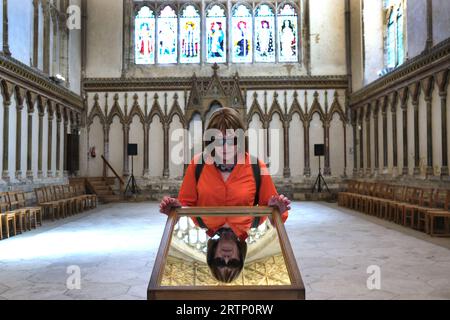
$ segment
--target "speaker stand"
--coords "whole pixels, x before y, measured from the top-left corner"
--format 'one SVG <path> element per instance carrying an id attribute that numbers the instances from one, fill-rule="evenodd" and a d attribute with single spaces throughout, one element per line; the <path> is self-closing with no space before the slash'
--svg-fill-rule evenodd
<path id="1" fill-rule="evenodd" d="M 332 194 L 331 193 L 323 176 L 321 172 L 321 158 L 319 155 L 319 173 L 317 177 L 314 185 L 312 189 L 312 193 L 315 193 L 317 187 L 318 194 L 319 192 L 320 194 L 323 190 L 322 188 L 322 184 L 324 185 L 328 193 Z"/>
<path id="2" fill-rule="evenodd" d="M 126 196 L 129 190 L 132 195 L 134 195 L 140 193 L 140 190 L 136 182 L 136 180 L 134 176 L 134 169 L 133 156 L 131 156 L 132 160 L 132 170 L 131 175 L 126 186 L 125 190 L 125 194 Z"/>

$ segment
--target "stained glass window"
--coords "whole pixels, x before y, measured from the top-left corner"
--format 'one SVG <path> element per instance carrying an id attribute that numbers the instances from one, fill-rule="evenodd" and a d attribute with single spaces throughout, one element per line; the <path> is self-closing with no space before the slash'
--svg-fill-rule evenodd
<path id="1" fill-rule="evenodd" d="M 207 48 L 207 62 L 212 63 L 222 63 L 226 62 L 226 30 L 227 22 L 225 12 L 225 10 L 222 6 L 215 4 L 208 9 L 206 15 Z"/>
<path id="2" fill-rule="evenodd" d="M 282 5 L 278 13 L 278 44 L 279 62 L 298 62 L 298 28 L 297 13 L 294 7 L 287 3 Z"/>
<path id="3" fill-rule="evenodd" d="M 404 26 L 403 19 L 403 10 L 402 6 L 399 6 L 397 14 L 397 31 L 396 29 L 397 35 L 397 65 L 399 65 L 403 64 L 405 59 L 404 44 L 404 34 L 403 30 Z"/>
<path id="4" fill-rule="evenodd" d="M 148 8 L 149 7 L 143 6 L 135 17 L 135 60 L 136 64 L 155 64 L 155 17 L 153 11 Z"/>
<path id="5" fill-rule="evenodd" d="M 255 62 L 275 62 L 275 17 L 273 9 L 269 5 L 263 4 L 256 9 L 255 16 Z"/>
<path id="6" fill-rule="evenodd" d="M 253 34 L 252 16 L 251 9 L 244 5 L 241 4 L 234 7 L 231 21 L 232 29 L 232 62 L 252 62 L 253 50 L 252 52 L 253 44 L 252 38 Z"/>
<path id="7" fill-rule="evenodd" d="M 405 59 L 404 38 L 404 17 L 402 0 L 385 0 L 384 4 L 386 12 L 386 27 L 385 50 L 385 59 L 386 67 L 391 69 L 395 68 L 404 63 Z"/>
<path id="8" fill-rule="evenodd" d="M 200 63 L 200 43 L 201 45 L 200 36 L 201 22 L 199 13 L 197 9 L 192 5 L 187 5 L 182 11 L 180 18 L 180 63 Z"/>
<path id="9" fill-rule="evenodd" d="M 165 6 L 160 12 L 157 23 L 158 35 L 158 63 L 177 63 L 177 47 L 178 21 L 177 16 L 175 12 L 170 6 Z"/>

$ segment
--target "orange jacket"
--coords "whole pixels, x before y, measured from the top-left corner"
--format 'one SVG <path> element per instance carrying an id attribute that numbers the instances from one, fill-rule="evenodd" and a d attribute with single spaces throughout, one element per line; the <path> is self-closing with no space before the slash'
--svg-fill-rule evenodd
<path id="1" fill-rule="evenodd" d="M 183 206 L 198 206 L 202 207 L 215 206 L 253 206 L 255 197 L 256 185 L 250 160 L 250 156 L 247 152 L 245 164 L 237 164 L 225 182 L 220 171 L 212 164 L 205 163 L 198 182 L 196 181 L 195 172 L 196 165 L 200 158 L 201 154 L 195 156 L 187 168 L 185 176 L 179 192 L 178 199 Z M 212 236 L 217 230 L 227 223 L 233 231 L 239 238 L 244 239 L 247 237 L 247 232 L 250 228 L 253 222 L 253 217 L 249 216 L 206 216 L 201 218 L 208 229 L 208 235 Z M 263 206 L 267 205 L 270 197 L 278 194 L 264 161 L 259 160 L 259 165 L 261 169 L 261 182 L 259 196 L 259 205 Z M 288 210 L 282 213 L 283 223 L 288 218 Z M 197 219 L 192 219 L 197 226 L 199 225 Z M 266 218 L 262 217 L 260 223 L 264 222 Z"/>

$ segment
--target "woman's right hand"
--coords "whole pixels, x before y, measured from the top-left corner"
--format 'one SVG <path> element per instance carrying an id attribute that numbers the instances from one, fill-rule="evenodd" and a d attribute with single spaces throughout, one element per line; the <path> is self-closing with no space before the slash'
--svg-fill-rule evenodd
<path id="1" fill-rule="evenodd" d="M 180 207 L 182 206 L 178 199 L 169 197 L 168 196 L 164 196 L 160 204 L 160 212 L 164 214 L 169 215 L 170 211 L 174 208 Z"/>

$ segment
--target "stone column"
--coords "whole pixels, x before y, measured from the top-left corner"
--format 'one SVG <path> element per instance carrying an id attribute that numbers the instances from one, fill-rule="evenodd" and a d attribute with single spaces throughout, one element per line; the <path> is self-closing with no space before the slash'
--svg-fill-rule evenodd
<path id="1" fill-rule="evenodd" d="M 53 122 L 54 116 L 53 107 L 49 105 L 48 114 L 48 137 L 47 158 L 47 177 L 51 177 L 53 176 L 52 167 L 52 144 L 53 126 Z"/>
<path id="2" fill-rule="evenodd" d="M 330 138 L 329 137 L 330 127 L 330 123 L 331 119 L 325 121 L 323 125 L 324 129 L 324 146 L 325 150 L 324 163 L 324 175 L 327 176 L 331 176 L 330 159 L 330 149 L 329 142 Z"/>
<path id="3" fill-rule="evenodd" d="M 392 146 L 393 156 L 393 163 L 394 171 L 398 173 L 398 151 L 397 130 L 397 103 L 398 101 L 396 92 L 393 92 L 390 98 L 390 102 L 392 117 L 392 132 L 393 142 Z"/>
<path id="4" fill-rule="evenodd" d="M 419 111 L 418 109 L 419 105 L 420 83 L 415 83 L 410 86 L 410 92 L 414 109 L 414 165 L 414 175 L 420 175 L 420 159 L 419 136 Z"/>
<path id="5" fill-rule="evenodd" d="M 43 178 L 43 127 L 43 120 L 45 113 L 44 107 L 41 107 L 43 108 L 39 110 L 39 117 L 38 138 L 38 178 Z"/>
<path id="6" fill-rule="evenodd" d="M 447 98 L 448 90 L 449 70 L 447 69 L 436 74 L 436 81 L 439 88 L 439 93 L 441 104 L 441 111 L 442 145 L 442 158 L 441 177 L 444 179 L 448 179 L 449 175 L 448 158 L 448 139 L 447 134 L 448 130 L 447 115 Z"/>
<path id="7" fill-rule="evenodd" d="M 110 127 L 110 123 L 106 122 L 103 126 L 103 151 L 105 159 L 106 159 L 109 161 L 110 161 L 109 156 L 109 137 Z M 103 165 L 103 176 L 106 177 L 108 169 L 104 161 L 102 161 Z"/>
<path id="8" fill-rule="evenodd" d="M 308 120 L 304 121 L 304 161 L 305 165 L 304 170 L 304 175 L 305 177 L 309 177 L 311 176 L 310 159 L 310 143 L 309 134 L 310 122 L 311 121 Z"/>
<path id="9" fill-rule="evenodd" d="M 61 160 L 60 154 L 61 150 L 61 145 L 60 147 L 61 141 L 61 124 L 62 120 L 61 115 L 58 111 L 57 115 L 57 119 L 56 138 L 56 176 L 59 177 L 61 176 L 61 168 L 60 164 Z"/>
<path id="10" fill-rule="evenodd" d="M 165 178 L 169 178 L 170 174 L 169 169 L 169 125 L 166 120 L 164 120 L 163 127 L 163 131 L 164 139 L 163 137 L 164 149 L 164 158 L 163 177 Z"/>
<path id="11" fill-rule="evenodd" d="M 357 116 L 357 112 L 356 110 L 352 110 L 352 119 L 353 139 L 353 177 L 356 177 L 358 173 L 358 155 L 357 151 L 358 147 L 357 139 L 358 131 Z"/>
<path id="12" fill-rule="evenodd" d="M 399 95 L 401 106 L 402 112 L 403 140 L 403 164 L 402 175 L 406 176 L 407 175 L 409 174 L 409 168 L 408 141 L 408 124 L 407 111 L 408 91 L 408 87 L 403 87 L 405 88 L 400 89 L 398 93 Z"/>
<path id="13" fill-rule="evenodd" d="M 44 39 L 43 44 L 43 72 L 47 74 L 51 73 L 50 72 L 50 36 L 51 32 L 50 27 L 50 19 L 51 21 L 50 12 L 50 6 L 47 0 L 46 2 L 43 2 L 43 14 L 44 18 L 43 27 L 43 35 Z"/>
<path id="14" fill-rule="evenodd" d="M 387 174 L 388 172 L 388 149 L 387 124 L 387 106 L 385 103 L 382 107 L 382 116 L 383 136 L 383 174 Z"/>
<path id="15" fill-rule="evenodd" d="M 143 126 L 144 130 L 144 177 L 148 177 L 149 175 L 149 137 L 150 123 L 146 122 L 145 122 Z"/>
<path id="16" fill-rule="evenodd" d="M 123 126 L 123 135 L 124 133 L 123 139 L 124 149 L 123 156 L 124 154 L 123 163 L 123 175 L 124 177 L 128 177 L 130 175 L 129 160 L 128 151 L 129 135 L 130 127 L 129 123 L 124 123 Z"/>
<path id="17" fill-rule="evenodd" d="M 16 99 L 17 103 L 16 108 L 16 154 L 15 173 L 16 179 L 20 180 L 22 175 L 21 166 L 21 158 L 22 152 L 21 154 L 22 140 L 22 114 L 23 106 L 25 95 L 25 90 L 21 88 L 17 87 L 16 92 Z"/>
<path id="18" fill-rule="evenodd" d="M 427 161 L 426 176 L 434 176 L 433 159 L 433 142 L 432 109 L 432 95 L 434 87 L 434 83 L 433 76 L 430 76 L 421 81 L 421 86 L 425 96 L 426 106 L 426 110 L 427 138 Z"/>
<path id="19" fill-rule="evenodd" d="M 31 99 L 29 100 L 28 107 L 28 111 L 27 132 L 27 170 L 26 175 L 28 180 L 32 181 L 34 177 L 33 168 L 32 170 L 33 148 L 33 123 L 34 105 L 35 97 L 30 97 Z"/>
<path id="20" fill-rule="evenodd" d="M 360 147 L 359 151 L 360 161 L 359 175 L 362 176 L 364 175 L 364 150 L 363 131 L 363 119 L 364 113 L 362 109 L 360 109 L 359 112 L 359 128 L 358 126 L 359 134 L 359 143 Z"/>
<path id="21" fill-rule="evenodd" d="M 63 165 L 64 170 L 63 174 L 64 176 L 68 176 L 69 174 L 67 164 L 67 145 L 68 139 L 67 135 L 68 127 L 68 119 L 67 110 L 65 110 L 64 113 L 64 121 L 63 125 L 64 131 L 63 136 L 64 142 Z"/>
<path id="22" fill-rule="evenodd" d="M 283 122 L 284 140 L 284 168 L 283 175 L 285 178 L 289 178 L 291 174 L 290 172 L 289 155 L 289 129 L 290 125 L 288 121 L 287 120 Z"/>
<path id="23" fill-rule="evenodd" d="M 373 112 L 374 126 L 374 137 L 375 163 L 374 174 L 377 175 L 379 174 L 380 165 L 379 160 L 379 108 L 378 101 L 376 101 Z"/>
<path id="24" fill-rule="evenodd" d="M 3 158 L 2 179 L 6 181 L 7 182 L 9 182 L 10 178 L 9 171 L 9 160 L 8 162 L 9 154 L 9 114 L 11 102 L 9 98 L 4 95 L 3 108 L 4 106 L 3 123 Z"/>
<path id="25" fill-rule="evenodd" d="M 366 126 L 366 146 L 367 152 L 366 150 L 367 156 L 367 161 L 366 176 L 370 176 L 372 171 L 371 150 L 371 125 L 370 121 L 371 117 L 371 107 L 370 103 L 367 107 L 366 116 L 365 114 Z"/>

